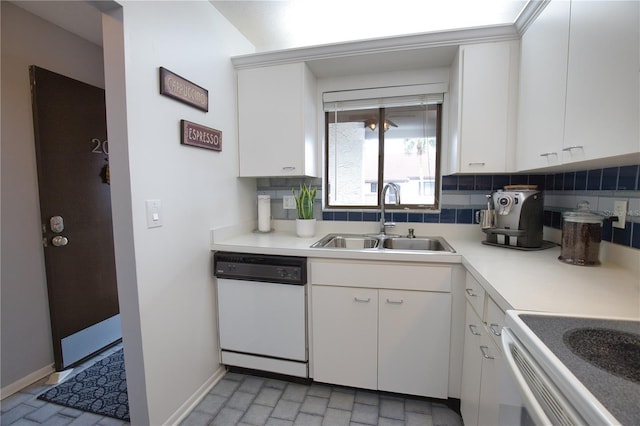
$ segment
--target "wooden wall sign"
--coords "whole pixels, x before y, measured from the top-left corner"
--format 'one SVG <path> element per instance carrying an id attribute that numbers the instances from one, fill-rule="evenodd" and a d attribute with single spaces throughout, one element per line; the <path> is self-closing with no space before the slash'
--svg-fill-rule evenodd
<path id="1" fill-rule="evenodd" d="M 186 120 L 181 120 L 181 144 L 194 146 L 202 148 L 220 151 L 222 150 L 222 133 L 221 131 L 190 122 Z"/>
<path id="2" fill-rule="evenodd" d="M 204 111 L 208 113 L 208 90 L 205 89 L 160 66 L 160 94 L 164 95 Z"/>

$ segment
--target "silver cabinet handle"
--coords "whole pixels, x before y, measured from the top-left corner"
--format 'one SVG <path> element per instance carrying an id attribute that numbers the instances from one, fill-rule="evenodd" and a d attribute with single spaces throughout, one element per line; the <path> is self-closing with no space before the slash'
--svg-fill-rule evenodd
<path id="1" fill-rule="evenodd" d="M 284 166 L 283 168 L 282 166 L 282 171 L 292 171 L 296 169 L 296 167 L 294 166 Z"/>
<path id="2" fill-rule="evenodd" d="M 571 151 L 575 149 L 583 149 L 583 146 L 577 145 L 573 145 L 575 146 L 570 146 L 562 149 L 562 151 Z"/>
<path id="3" fill-rule="evenodd" d="M 472 297 L 477 297 L 478 295 L 474 293 L 473 289 L 469 288 L 468 288 L 465 290 L 468 295 Z"/>
<path id="4" fill-rule="evenodd" d="M 482 334 L 478 332 L 477 331 L 478 327 L 477 326 L 473 324 L 469 324 L 468 326 L 470 331 L 472 335 L 479 336 Z"/>
<path id="5" fill-rule="evenodd" d="M 387 298 L 386 301 L 389 304 L 401 304 L 403 303 L 403 299 L 398 300 L 394 300 Z"/>
<path id="6" fill-rule="evenodd" d="M 56 247 L 60 247 L 65 246 L 67 245 L 69 241 L 67 237 L 61 236 L 56 236 L 52 238 L 52 245 Z"/>
<path id="7" fill-rule="evenodd" d="M 553 155 L 557 156 L 558 155 L 557 152 L 548 152 L 540 154 L 541 157 L 547 157 Z"/>
<path id="8" fill-rule="evenodd" d="M 485 164 L 485 162 L 469 162 L 468 165 L 471 166 L 484 166 Z"/>
<path id="9" fill-rule="evenodd" d="M 502 332 L 501 334 L 500 328 L 501 328 L 499 324 L 491 323 L 493 324 L 489 324 L 489 328 L 492 333 L 496 336 L 501 336 Z"/>
<path id="10" fill-rule="evenodd" d="M 369 303 L 371 300 L 371 298 L 364 298 L 354 297 L 354 301 L 360 303 Z"/>
<path id="11" fill-rule="evenodd" d="M 488 353 L 489 348 L 486 346 L 480 346 L 480 348 L 482 355 L 485 359 L 493 360 L 495 358 L 491 356 Z"/>

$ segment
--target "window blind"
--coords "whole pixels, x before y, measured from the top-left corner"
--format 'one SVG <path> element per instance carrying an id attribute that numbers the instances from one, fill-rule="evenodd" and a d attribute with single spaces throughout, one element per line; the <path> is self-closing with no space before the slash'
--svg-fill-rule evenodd
<path id="1" fill-rule="evenodd" d="M 330 111 L 343 111 L 361 109 L 372 109 L 384 107 L 403 106 L 433 104 L 440 104 L 443 102 L 444 94 L 447 88 L 445 83 L 432 84 L 388 87 L 380 88 L 362 89 L 343 91 L 327 92 L 323 93 L 323 108 L 325 112 Z"/>

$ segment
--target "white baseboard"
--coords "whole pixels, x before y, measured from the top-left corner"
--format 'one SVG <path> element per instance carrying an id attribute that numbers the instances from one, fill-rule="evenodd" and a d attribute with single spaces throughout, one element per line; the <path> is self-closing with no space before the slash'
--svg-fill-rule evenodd
<path id="1" fill-rule="evenodd" d="M 58 372 L 55 372 L 49 376 L 49 379 L 44 383 L 47 385 L 56 385 L 61 383 L 69 377 L 69 376 L 74 370 L 73 368 Z"/>
<path id="2" fill-rule="evenodd" d="M 0 389 L 0 399 L 4 399 L 16 393 L 39 380 L 55 372 L 53 363 L 36 371 L 6 386 Z"/>
<path id="3" fill-rule="evenodd" d="M 211 377 L 205 381 L 195 393 L 175 412 L 166 420 L 165 425 L 173 425 L 180 424 L 186 417 L 209 392 L 224 376 L 226 372 L 226 368 L 221 364 Z"/>

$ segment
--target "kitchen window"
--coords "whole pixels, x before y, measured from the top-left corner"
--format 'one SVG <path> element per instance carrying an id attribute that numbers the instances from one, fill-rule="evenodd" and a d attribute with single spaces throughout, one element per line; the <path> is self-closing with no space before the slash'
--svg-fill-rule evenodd
<path id="1" fill-rule="evenodd" d="M 416 95 L 371 99 L 327 102 L 325 97 L 325 187 L 324 199 L 326 208 L 375 209 L 380 208 L 379 197 L 385 184 L 394 183 L 400 187 L 400 205 L 394 207 L 406 209 L 438 209 L 440 190 L 439 154 L 441 131 L 442 94 L 430 95 Z M 395 205 L 397 200 L 394 191 L 388 191 L 385 203 Z"/>

